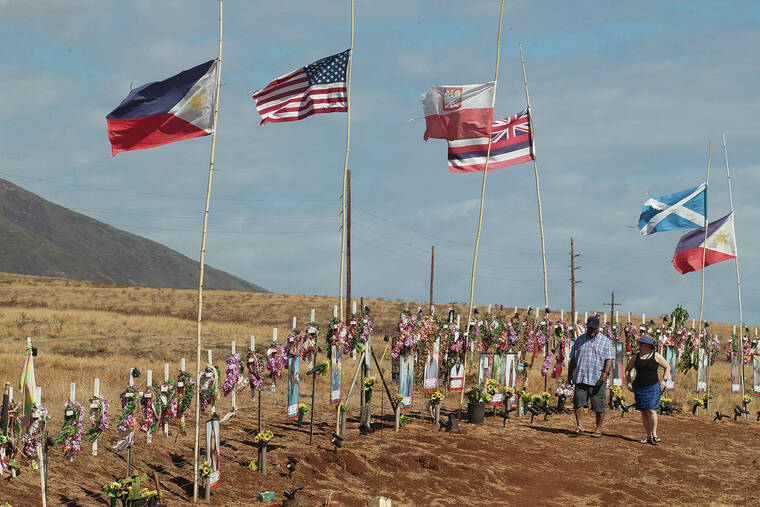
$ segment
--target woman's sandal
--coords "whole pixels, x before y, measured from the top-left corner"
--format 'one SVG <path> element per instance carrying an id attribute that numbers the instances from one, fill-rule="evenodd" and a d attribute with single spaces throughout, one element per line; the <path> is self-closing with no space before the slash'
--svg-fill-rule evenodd
<path id="1" fill-rule="evenodd" d="M 661 442 L 661 438 L 659 436 L 655 436 L 654 435 L 653 440 L 655 443 L 659 443 Z"/>
<path id="2" fill-rule="evenodd" d="M 645 444 L 649 443 L 649 439 L 648 438 L 644 438 L 646 439 L 639 440 L 640 445 L 641 444 Z"/>

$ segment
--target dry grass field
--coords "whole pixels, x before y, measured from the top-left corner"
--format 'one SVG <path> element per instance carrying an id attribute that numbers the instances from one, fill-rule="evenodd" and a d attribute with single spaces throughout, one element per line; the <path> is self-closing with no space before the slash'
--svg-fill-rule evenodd
<path id="1" fill-rule="evenodd" d="M 127 383 L 130 366 L 153 371 L 157 383 L 162 379 L 165 362 L 174 378 L 182 358 L 187 358 L 188 370 L 194 371 L 197 291 L 116 286 L 0 273 L 0 380 L 17 387 L 27 336 L 39 350 L 35 363 L 38 386 L 42 386 L 43 404 L 50 409 L 49 431 L 55 434 L 60 427 L 71 381 L 77 384 L 77 399 L 83 403 L 92 393 L 93 377 L 100 377 L 101 393 L 111 401 L 111 436 L 119 413 L 118 398 Z M 388 446 L 403 454 L 405 443 L 386 425 L 384 440 L 374 433 L 371 446 L 364 448 L 358 440 L 349 440 L 344 458 L 329 457 L 327 449 L 334 413 L 326 404 L 326 379 L 319 379 L 318 388 L 316 447 L 303 446 L 303 431 L 283 422 L 283 389 L 264 393 L 265 421 L 281 438 L 273 463 L 291 452 L 304 453 L 314 470 L 305 480 L 309 485 L 309 505 L 323 504 L 328 491 L 335 491 L 334 500 L 342 504 L 362 505 L 358 500 L 379 493 L 394 498 L 394 504 L 426 504 L 425 498 L 437 498 L 440 504 L 480 504 L 474 497 L 455 503 L 433 493 L 452 471 L 442 464 L 435 469 L 438 479 L 432 483 L 409 481 L 402 495 L 394 485 L 398 479 L 386 469 Z M 233 339 L 242 353 L 254 334 L 259 349 L 270 342 L 274 326 L 284 339 L 295 315 L 301 329 L 313 307 L 322 326 L 331 318 L 335 298 L 217 291 L 204 291 L 203 350 L 212 349 L 215 363 L 222 369 Z M 51 488 L 60 504 L 89 505 L 105 502 L 99 491 L 100 485 L 122 474 L 123 456 L 106 448 L 101 459 L 88 456 L 90 445 L 85 443 L 74 467 L 76 480 L 66 476 L 66 469 L 57 468 Z M 281 474 L 275 474 L 270 485 L 258 474 L 253 480 L 244 466 L 254 455 L 243 447 L 255 425 L 255 408 L 246 405 L 230 424 L 228 448 L 233 457 L 224 473 L 246 483 L 255 482 L 253 496 L 241 492 L 250 486 L 227 484 L 224 496 L 215 495 L 216 503 L 247 505 L 259 490 L 288 487 Z M 167 486 L 173 505 L 187 502 L 187 479 L 193 476 L 184 465 L 192 455 L 192 441 L 188 436 L 176 444 L 158 435 L 151 454 L 137 453 L 136 466 L 159 466 L 168 474 L 173 459 L 177 470 L 161 479 L 172 482 Z M 679 433 L 681 427 L 713 438 L 722 432 L 709 415 L 691 416 L 690 409 L 696 379 L 693 371 L 677 377 L 677 388 L 671 397 L 685 412 L 662 423 L 669 433 Z M 508 435 L 513 439 L 548 440 L 535 448 L 528 442 L 523 450 L 532 455 L 540 449 L 564 445 L 565 432 L 575 425 L 568 416 L 554 416 L 542 432 L 521 417 Z M 707 462 L 693 464 L 695 469 L 709 469 L 712 461 L 722 467 L 734 466 L 737 456 L 721 456 L 727 446 L 745 446 L 746 452 L 756 452 L 758 446 L 744 441 L 758 435 L 753 417 L 736 423 L 743 433 L 739 441 L 710 444 L 703 448 Z M 427 305 L 423 303 L 367 299 L 376 322 L 375 349 L 381 355 L 384 335 L 393 334 L 400 309 Z M 714 408 L 730 414 L 740 397 L 730 393 L 729 365 L 722 352 L 710 374 Z M 555 498 L 541 494 L 534 498 L 540 503 L 621 503 L 653 499 L 631 493 L 617 497 L 579 491 L 564 492 Z M 0 482 L 0 502 L 9 499 L 14 506 L 34 503 L 33 486 L 39 487 L 39 475 L 24 473 L 18 480 Z M 426 448 L 424 455 L 442 456 L 420 403 L 409 414 L 413 424 L 404 429 Z M 487 446 L 493 432 L 502 430 L 501 418 L 488 422 L 489 430 L 463 428 L 467 445 L 455 440 L 449 443 L 471 455 L 472 442 Z M 635 413 L 621 420 L 614 414 L 613 430 L 624 441 L 634 441 L 642 431 Z M 690 460 L 695 448 L 683 435 L 680 450 L 671 449 L 663 462 Z M 477 484 L 493 483 L 507 490 L 515 484 L 490 472 L 481 477 L 473 470 Z M 543 391 L 540 359 L 529 374 L 528 390 Z M 711 323 L 711 332 L 720 334 L 723 350 L 731 330 L 729 324 Z M 689 503 L 686 496 L 692 483 L 699 484 L 697 475 L 678 484 L 682 495 L 675 503 Z M 373 412 L 391 416 L 387 401 L 381 402 L 382 392 L 373 402 Z M 444 414 L 457 409 L 459 396 L 449 394 L 442 405 Z M 345 390 L 357 363 L 349 360 L 344 363 L 343 385 Z M 220 398 L 216 410 L 223 415 L 230 409 L 230 398 Z M 357 415 L 359 400 L 355 394 L 349 407 L 349 417 Z M 478 461 L 484 468 L 493 463 L 495 456 L 482 455 Z M 716 503 L 735 503 L 742 497 L 727 495 Z M 746 385 L 751 393 L 752 369 L 747 368 Z M 303 386 L 302 397 L 310 399 L 310 386 Z M 660 488 L 657 473 L 653 472 L 652 486 Z M 346 484 L 362 476 L 363 486 Z M 749 405 L 754 414 L 760 407 L 760 400 Z M 383 364 L 387 376 L 391 366 L 388 357 Z M 54 467 L 63 467 L 61 456 L 56 456 Z M 510 496 L 508 503 L 521 502 L 519 496 Z M 416 483 L 427 489 L 413 494 Z M 480 491 L 470 483 L 464 490 Z M 607 464 L 616 461 L 605 453 Z M 550 392 L 558 380 L 550 379 Z M 436 306 L 445 312 L 450 304 Z M 433 472 L 423 463 L 422 472 Z M 107 469 L 91 470 L 108 463 Z M 466 309 L 458 305 L 457 312 L 464 313 Z"/>

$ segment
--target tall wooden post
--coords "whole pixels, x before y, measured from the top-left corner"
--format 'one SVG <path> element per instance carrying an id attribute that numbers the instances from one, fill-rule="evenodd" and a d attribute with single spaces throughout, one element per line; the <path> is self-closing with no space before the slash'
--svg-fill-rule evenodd
<path id="1" fill-rule="evenodd" d="M 431 248 L 431 261 L 430 284 L 430 292 L 429 303 L 430 307 L 428 310 L 432 312 L 433 302 L 433 298 L 434 276 L 434 259 L 435 249 L 434 244 Z"/>
<path id="2" fill-rule="evenodd" d="M 351 170 L 347 170 L 346 203 L 346 216 L 345 220 L 346 224 L 346 282 L 345 321 L 347 324 L 352 313 L 351 310 Z"/>

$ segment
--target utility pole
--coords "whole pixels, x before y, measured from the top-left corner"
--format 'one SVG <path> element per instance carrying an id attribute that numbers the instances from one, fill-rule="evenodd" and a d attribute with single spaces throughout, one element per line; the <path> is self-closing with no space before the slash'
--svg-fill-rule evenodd
<path id="1" fill-rule="evenodd" d="M 611 302 L 609 303 L 604 303 L 605 306 L 610 306 L 610 325 L 614 324 L 614 310 L 615 306 L 620 306 L 623 304 L 619 303 L 615 303 L 614 292 L 615 291 L 612 291 L 611 296 Z"/>
<path id="2" fill-rule="evenodd" d="M 570 277 L 571 285 L 571 309 L 573 321 L 573 331 L 575 334 L 576 326 L 575 317 L 576 313 L 575 306 L 575 288 L 576 284 L 581 283 L 581 280 L 575 281 L 575 270 L 581 267 L 575 267 L 575 257 L 578 257 L 580 255 L 574 253 L 574 242 L 571 236 L 570 247 L 570 257 L 571 279 Z"/>
<path id="3" fill-rule="evenodd" d="M 346 274 L 346 308 L 345 313 L 346 317 L 345 321 L 346 323 L 350 322 L 351 312 L 351 171 L 347 169 L 346 206 Z"/>
<path id="4" fill-rule="evenodd" d="M 429 310 L 432 315 L 433 299 L 433 292 L 434 270 L 434 257 L 435 249 L 434 244 L 431 248 L 431 261 L 430 284 L 430 306 Z"/>

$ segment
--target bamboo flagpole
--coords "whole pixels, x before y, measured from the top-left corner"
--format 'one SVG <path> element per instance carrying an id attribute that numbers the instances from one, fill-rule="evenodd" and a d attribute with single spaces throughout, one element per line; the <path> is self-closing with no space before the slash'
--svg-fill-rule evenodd
<path id="1" fill-rule="evenodd" d="M 467 324 L 467 331 L 465 340 L 468 341 L 473 309 L 474 287 L 475 273 L 483 213 L 486 178 L 492 143 L 492 137 L 489 135 L 489 139 L 483 174 L 480 203 L 479 217 L 474 249 L 469 300 L 469 310 Z M 495 101 L 496 87 L 498 77 L 500 50 L 500 46 L 502 19 L 504 0 L 501 0 L 497 37 L 497 41 L 496 62 L 494 78 L 494 91 L 492 103 L 492 109 Z M 461 410 L 464 394 L 464 384 L 466 380 L 467 358 L 466 350 L 464 353 L 463 368 L 464 376 L 460 396 L 458 412 L 458 416 L 461 417 Z"/>
<path id="2" fill-rule="evenodd" d="M 537 200 L 541 247 L 543 275 L 544 303 L 545 311 L 548 312 L 549 305 L 548 298 L 548 289 L 545 248 L 543 222 L 542 219 L 542 209 L 537 164 L 534 153 L 533 163 L 536 187 Z M 527 81 L 522 44 L 519 44 L 522 69 L 528 114 L 530 133 L 530 139 L 533 146 L 535 146 L 534 135 L 534 127 L 532 119 Z"/>
<path id="3" fill-rule="evenodd" d="M 218 54 L 216 74 L 216 87 L 215 91 L 212 136 L 209 167 L 201 241 L 199 269 L 198 304 L 197 333 L 196 368 L 196 382 L 200 381 L 201 357 L 202 311 L 202 303 L 206 237 L 214 162 L 216 132 L 218 112 L 222 54 L 222 16 L 223 0 L 219 0 L 219 23 Z M 195 427 L 193 473 L 193 502 L 196 503 L 198 498 L 199 458 L 200 423 L 200 405 L 199 400 L 200 390 L 199 383 L 195 390 Z"/>
<path id="4" fill-rule="evenodd" d="M 346 239 L 346 196 L 348 172 L 348 162 L 350 143 L 350 130 L 351 108 L 350 96 L 351 84 L 351 73 L 353 54 L 354 32 L 354 2 L 351 0 L 351 28 L 350 47 L 348 65 L 346 80 L 347 92 L 346 105 L 347 103 L 347 126 L 346 147 L 344 163 L 342 193 L 341 197 L 342 205 L 341 245 L 339 276 L 339 308 L 341 321 L 345 321 L 343 302 L 343 288 Z"/>
<path id="5" fill-rule="evenodd" d="M 736 239 L 734 236 L 735 252 L 735 261 L 737 284 L 738 303 L 740 332 L 741 339 L 740 344 L 742 357 L 741 360 L 741 393 L 743 398 L 745 394 L 745 367 L 743 353 L 744 355 L 744 327 L 742 307 L 741 287 L 738 257 L 738 246 L 736 246 Z M 732 195 L 732 191 L 726 143 L 725 132 L 722 132 L 725 162 L 727 178 L 730 209 L 733 216 L 734 224 L 735 229 L 735 219 Z M 747 418 L 746 413 L 743 417 Z"/>
<path id="6" fill-rule="evenodd" d="M 701 281 L 700 306 L 697 333 L 698 340 L 701 340 L 704 293 L 705 265 L 706 251 L 705 247 L 707 239 L 709 222 L 708 217 L 708 210 L 706 204 L 705 209 L 705 228 L 704 241 L 702 247 L 703 254 L 702 255 Z M 709 177 L 711 154 L 711 139 L 708 146 L 708 158 L 705 185 L 706 185 L 705 192 L 707 193 Z M 708 376 L 706 389 L 708 394 L 707 401 L 705 405 L 705 410 L 709 410 L 709 378 Z M 709 366 L 709 351 L 706 347 L 709 336 L 702 345 L 706 348 L 707 360 Z M 698 382 L 698 375 L 697 377 L 697 384 Z"/>

